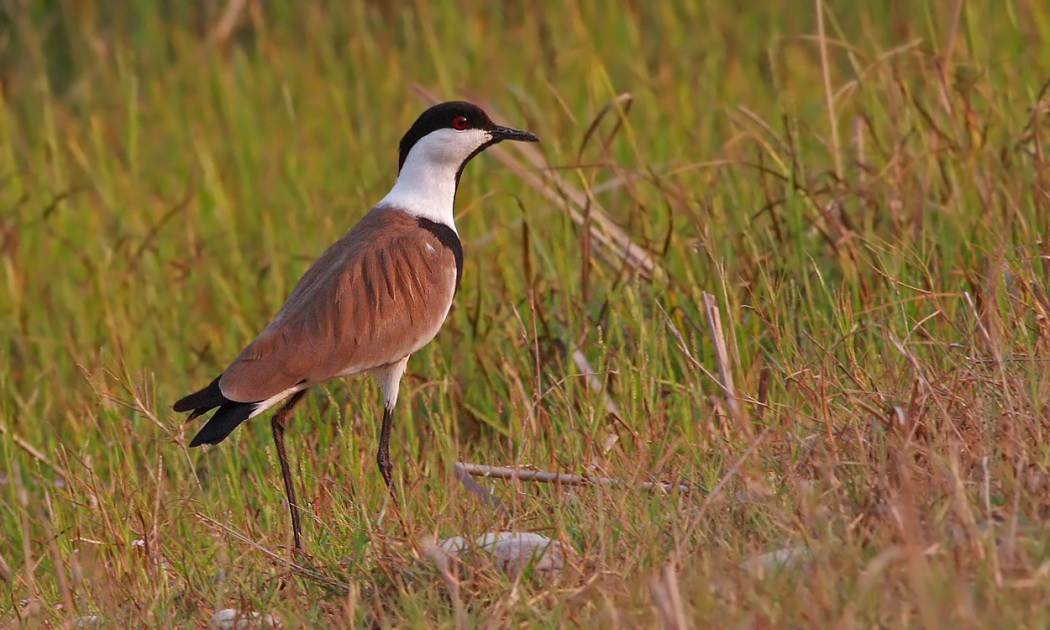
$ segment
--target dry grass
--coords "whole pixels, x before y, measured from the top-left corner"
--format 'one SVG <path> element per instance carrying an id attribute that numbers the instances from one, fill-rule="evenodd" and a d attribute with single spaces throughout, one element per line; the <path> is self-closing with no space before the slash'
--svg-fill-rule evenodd
<path id="1" fill-rule="evenodd" d="M 0 480 L 0 623 L 59 626 L 93 614 L 116 626 L 200 626 L 221 607 L 273 612 L 289 627 L 347 624 L 377 626 L 889 626 L 1042 627 L 1050 623 L 1050 243 L 1050 170 L 1046 162 L 1050 26 L 1038 2 L 766 3 L 753 9 L 690 2 L 497 6 L 471 1 L 394 10 L 381 3 L 175 3 L 165 10 L 145 1 L 131 3 L 0 2 Z M 379 198 L 393 177 L 394 144 L 430 91 L 442 98 L 470 95 L 544 138 L 537 151 L 481 157 L 465 174 L 457 205 L 467 256 L 464 284 L 442 335 L 411 361 L 395 426 L 397 505 L 388 499 L 373 463 L 380 404 L 371 382 L 336 382 L 312 394 L 291 423 L 289 442 L 305 505 L 305 557 L 290 557 L 287 515 L 266 422 L 249 423 L 220 447 L 188 451 L 189 428 L 169 408 L 174 399 L 214 374 L 272 314 L 309 261 Z M 569 571 L 556 582 L 506 577 L 490 566 L 458 576 L 432 557 L 432 539 L 501 530 L 540 531 L 572 549 Z M 481 480 L 497 501 L 486 503 L 459 481 L 457 461 L 623 480 L 624 484 L 573 485 Z M 642 490 L 645 481 L 686 485 L 690 492 Z"/>

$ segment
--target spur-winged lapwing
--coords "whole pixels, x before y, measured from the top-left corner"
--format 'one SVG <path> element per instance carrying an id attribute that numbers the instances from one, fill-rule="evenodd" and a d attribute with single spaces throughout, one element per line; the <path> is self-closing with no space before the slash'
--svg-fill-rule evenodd
<path id="1" fill-rule="evenodd" d="M 399 148 L 399 172 L 393 188 L 377 205 L 309 267 L 274 318 L 222 373 L 206 387 L 177 401 L 174 411 L 191 412 L 189 420 L 219 408 L 190 442 L 190 447 L 221 442 L 241 423 L 284 401 L 270 421 L 291 514 L 295 548 L 301 548 L 300 519 L 283 437 L 291 412 L 309 387 L 333 379 L 367 372 L 374 375 L 383 392 L 384 409 L 376 462 L 388 488 L 391 484 L 392 465 L 388 448 L 393 412 L 408 358 L 436 336 L 449 311 L 462 276 L 462 248 L 454 222 L 454 199 L 464 165 L 479 152 L 503 140 L 538 142 L 533 133 L 496 125 L 482 109 L 467 102 L 447 102 L 427 109 L 402 138 Z"/>

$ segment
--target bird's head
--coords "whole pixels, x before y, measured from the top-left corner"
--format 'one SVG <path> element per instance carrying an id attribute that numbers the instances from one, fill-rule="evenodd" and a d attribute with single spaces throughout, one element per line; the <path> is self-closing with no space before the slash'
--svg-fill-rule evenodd
<path id="1" fill-rule="evenodd" d="M 432 174 L 454 173 L 457 186 L 464 166 L 470 159 L 490 146 L 504 140 L 536 142 L 540 139 L 530 132 L 497 125 L 490 118 L 479 106 L 463 101 L 453 101 L 435 105 L 423 112 L 402 138 L 399 148 L 399 177 L 407 169 L 414 171 L 413 176 Z"/>

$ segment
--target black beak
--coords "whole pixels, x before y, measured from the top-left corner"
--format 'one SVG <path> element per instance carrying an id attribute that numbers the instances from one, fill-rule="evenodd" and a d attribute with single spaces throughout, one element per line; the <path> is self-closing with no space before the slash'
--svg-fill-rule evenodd
<path id="1" fill-rule="evenodd" d="M 538 142 L 539 138 L 534 134 L 530 132 L 501 126 L 495 126 L 489 130 L 492 139 L 496 141 L 509 140 L 513 141 L 534 142 Z"/>

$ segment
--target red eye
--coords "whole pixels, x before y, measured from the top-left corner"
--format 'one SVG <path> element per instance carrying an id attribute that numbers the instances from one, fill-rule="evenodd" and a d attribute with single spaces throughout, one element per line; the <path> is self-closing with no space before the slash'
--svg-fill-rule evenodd
<path id="1" fill-rule="evenodd" d="M 469 125 L 468 119 L 463 116 L 456 116 L 452 121 L 452 127 L 453 129 L 462 131 L 467 129 Z"/>

